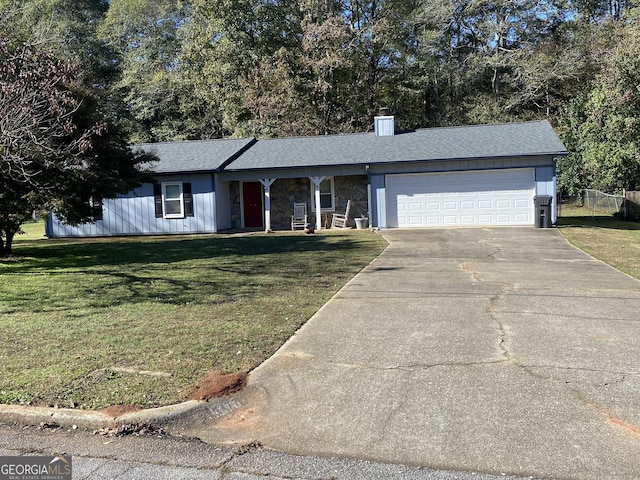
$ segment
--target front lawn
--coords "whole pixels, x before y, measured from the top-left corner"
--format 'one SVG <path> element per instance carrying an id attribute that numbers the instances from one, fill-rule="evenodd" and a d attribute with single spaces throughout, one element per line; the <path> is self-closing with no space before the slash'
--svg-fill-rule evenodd
<path id="1" fill-rule="evenodd" d="M 593 256 L 640 280 L 640 223 L 620 220 L 611 216 L 594 216 L 589 209 L 578 207 L 563 207 L 562 215 L 558 220 L 558 225 L 562 234 L 574 245 Z"/>
<path id="2" fill-rule="evenodd" d="M 93 409 L 118 404 L 152 407 L 180 402 L 208 371 L 248 372 L 270 356 L 331 296 L 385 248 L 386 242 L 380 235 L 367 231 L 323 232 L 317 236 L 289 232 L 240 236 L 220 235 L 181 237 L 149 237 L 73 240 L 41 240 L 42 227 L 25 226 L 28 235 L 16 237 L 13 259 L 0 260 L 0 318 L 3 334 L 0 338 L 0 403 L 24 403 Z"/>

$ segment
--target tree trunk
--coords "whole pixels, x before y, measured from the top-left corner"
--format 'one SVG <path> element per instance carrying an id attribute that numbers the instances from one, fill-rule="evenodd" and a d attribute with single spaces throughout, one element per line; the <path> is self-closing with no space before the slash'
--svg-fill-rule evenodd
<path id="1" fill-rule="evenodd" d="M 12 231 L 6 231 L 4 240 L 0 236 L 0 257 L 9 257 L 12 253 L 12 245 L 14 237 L 16 232 Z"/>

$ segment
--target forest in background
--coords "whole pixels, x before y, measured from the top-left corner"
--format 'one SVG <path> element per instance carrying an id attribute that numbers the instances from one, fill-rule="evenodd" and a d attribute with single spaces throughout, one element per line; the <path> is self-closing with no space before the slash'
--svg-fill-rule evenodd
<path id="1" fill-rule="evenodd" d="M 395 116 L 397 129 L 404 129 L 548 119 L 572 154 L 558 161 L 559 186 L 569 194 L 587 186 L 611 193 L 640 187 L 640 30 L 636 5 L 622 0 L 135 0 L 0 0 L 1 36 L 41 49 L 77 66 L 76 82 L 91 93 L 104 117 L 117 124 L 130 143 L 254 136 L 259 138 L 371 131 L 373 117 L 380 107 L 388 107 Z"/>

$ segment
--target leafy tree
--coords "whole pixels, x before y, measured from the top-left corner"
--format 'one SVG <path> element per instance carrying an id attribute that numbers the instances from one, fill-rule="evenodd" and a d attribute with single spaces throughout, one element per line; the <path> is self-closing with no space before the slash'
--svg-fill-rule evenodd
<path id="1" fill-rule="evenodd" d="M 78 73 L 82 76 L 76 80 L 90 86 L 99 86 L 102 90 L 114 73 L 113 54 L 101 40 L 97 34 L 97 30 L 103 21 L 104 15 L 109 7 L 110 0 L 0 0 L 0 19 L 4 25 L 10 25 L 11 29 L 7 32 L 11 37 L 32 45 L 37 45 L 54 53 L 57 57 L 81 66 Z"/>
<path id="2" fill-rule="evenodd" d="M 51 54 L 28 45 L 12 43 L 5 38 L 0 37 L 0 255 L 11 255 L 13 238 L 20 230 L 20 225 L 25 222 L 36 208 L 54 208 L 61 218 L 71 223 L 90 222 L 93 213 L 89 199 L 99 200 L 132 190 L 144 177 L 144 173 L 138 168 L 140 163 L 151 158 L 133 154 L 118 135 L 115 128 L 106 123 L 89 94 L 73 83 L 78 74 L 70 62 L 59 60 Z"/>
<path id="3" fill-rule="evenodd" d="M 180 53 L 184 43 L 184 25 L 188 21 L 190 10 L 188 3 L 177 0 L 112 0 L 103 22 L 98 30 L 100 37 L 113 51 L 119 74 L 110 85 L 110 96 L 117 104 L 122 105 L 121 117 L 129 132 L 129 138 L 133 143 L 177 140 L 203 137 L 202 132 L 192 126 L 197 121 L 198 113 L 184 107 L 190 104 L 193 88 L 186 82 L 182 81 Z"/>
<path id="4" fill-rule="evenodd" d="M 291 128 L 284 124 L 291 121 L 291 116 L 284 111 L 291 105 L 305 103 L 300 99 L 303 95 L 299 83 L 300 13 L 296 2 L 284 2 L 237 0 L 192 0 L 193 12 L 186 27 L 186 40 L 181 53 L 181 62 L 184 79 L 193 87 L 194 101 L 205 105 L 215 116 L 220 136 L 229 135 L 241 136 L 254 134 L 269 135 L 287 132 Z M 273 97 L 280 100 L 272 101 L 268 99 L 270 89 L 274 89 Z M 278 75 L 267 79 L 265 75 Z M 272 122 L 279 118 L 277 126 Z"/>
<path id="5" fill-rule="evenodd" d="M 605 40 L 609 26 L 630 11 L 631 2 L 619 0 L 546 0 L 297 0 L 0 0 L 0 15 L 20 39 L 40 44 L 60 57 L 81 65 L 79 81 L 100 101 L 99 109 L 125 128 L 129 141 L 139 142 L 254 135 L 273 136 L 350 132 L 371 129 L 371 118 L 380 106 L 391 107 L 401 128 L 530 120 L 544 117 L 554 120 L 563 106 L 578 94 L 578 87 L 591 81 L 609 54 Z"/>
<path id="6" fill-rule="evenodd" d="M 561 165 L 561 186 L 569 190 L 576 190 L 575 178 L 579 179 L 582 188 L 589 187 L 611 193 L 640 187 L 640 24 L 635 20 L 615 22 L 612 38 L 614 43 L 609 55 L 605 56 L 603 70 L 595 77 L 592 86 L 571 102 L 562 119 L 565 140 L 575 153 Z"/>
<path id="7" fill-rule="evenodd" d="M 306 94 L 306 103 L 311 109 L 308 134 L 327 134 L 345 131 L 351 117 L 347 100 L 353 87 L 352 80 L 353 72 L 348 47 L 351 42 L 351 30 L 341 13 L 341 7 L 338 2 L 307 1 L 302 4 L 303 11 L 300 62 L 304 77 L 304 90 Z"/>
<path id="8" fill-rule="evenodd" d="M 424 105 L 423 126 L 498 122 L 553 116 L 562 100 L 561 90 L 576 80 L 573 76 L 580 73 L 580 66 L 571 44 L 572 32 L 562 29 L 567 23 L 567 9 L 559 2 L 537 2 L 529 0 L 471 1 L 419 1 L 409 18 L 413 25 L 410 38 L 416 60 L 411 65 L 412 73 L 407 82 L 408 88 L 414 91 L 419 104 Z"/>

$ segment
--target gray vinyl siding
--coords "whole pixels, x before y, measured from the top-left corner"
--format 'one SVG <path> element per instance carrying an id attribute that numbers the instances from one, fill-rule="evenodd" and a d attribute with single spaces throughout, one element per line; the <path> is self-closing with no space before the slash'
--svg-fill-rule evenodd
<path id="1" fill-rule="evenodd" d="M 215 177 L 215 194 L 214 199 L 216 211 L 215 220 L 216 218 L 216 231 L 220 231 L 227 230 L 232 228 L 231 211 L 231 202 L 229 182 L 221 182 L 217 174 Z"/>
<path id="2" fill-rule="evenodd" d="M 95 222 L 76 226 L 66 225 L 59 221 L 55 215 L 50 215 L 46 228 L 47 234 L 50 238 L 63 237 L 85 237 L 131 235 L 206 233 L 217 232 L 214 183 L 210 173 L 200 175 L 176 175 L 158 177 L 159 182 L 181 181 L 191 183 L 192 189 L 194 216 L 174 219 L 156 218 L 155 214 L 153 184 L 145 184 L 131 192 L 113 199 L 103 199 L 103 219 Z"/>
<path id="3" fill-rule="evenodd" d="M 385 175 L 370 175 L 369 179 L 371 191 L 371 202 L 370 223 L 372 227 L 381 228 L 386 228 L 386 217 L 387 219 L 386 208 Z"/>
<path id="4" fill-rule="evenodd" d="M 429 173 L 463 171 L 493 169 L 506 169 L 545 166 L 547 167 L 553 165 L 553 157 L 511 157 L 505 158 L 466 159 L 460 160 L 432 161 L 401 163 L 379 164 L 370 166 L 370 174 L 398 174 Z"/>
<path id="5" fill-rule="evenodd" d="M 536 195 L 547 195 L 554 198 L 551 211 L 552 217 L 552 222 L 555 223 L 557 219 L 556 190 L 556 172 L 555 165 L 550 165 L 552 166 L 537 167 L 535 171 Z"/>

